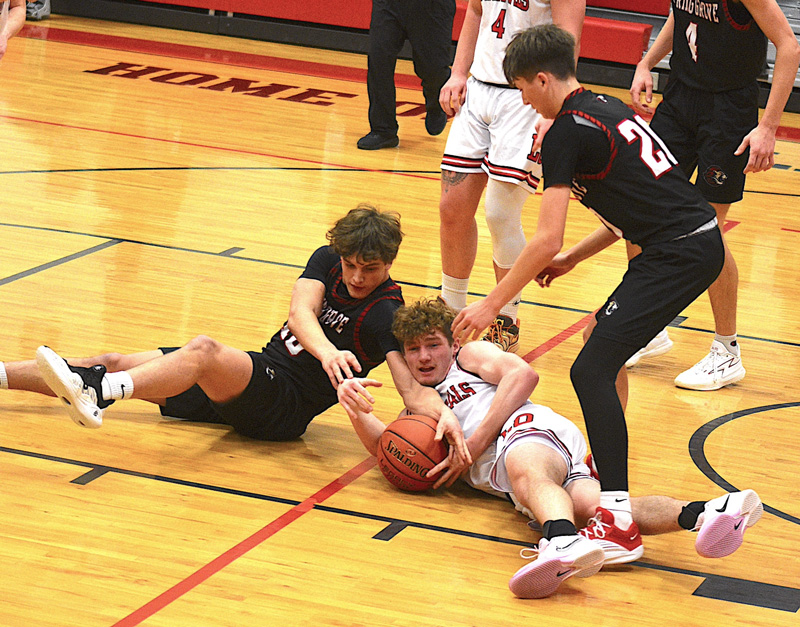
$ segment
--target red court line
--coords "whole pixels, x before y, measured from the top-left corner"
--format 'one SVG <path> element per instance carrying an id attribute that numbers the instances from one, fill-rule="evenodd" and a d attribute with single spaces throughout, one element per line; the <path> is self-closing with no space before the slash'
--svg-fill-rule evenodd
<path id="1" fill-rule="evenodd" d="M 781 230 L 784 231 L 799 233 L 800 233 L 800 231 L 799 229 L 795 229 L 782 227 Z"/>
<path id="2" fill-rule="evenodd" d="M 562 343 L 587 326 L 595 314 L 591 313 L 572 325 L 524 356 L 523 358 L 528 364 L 544 354 Z"/>
<path id="3" fill-rule="evenodd" d="M 376 465 L 377 460 L 371 456 L 314 494 L 249 537 L 204 566 L 182 581 L 116 623 L 112 627 L 132 627 L 139 624 L 208 579 L 215 574 L 308 512 L 312 510 L 315 504 L 323 502 Z"/>
<path id="4" fill-rule="evenodd" d="M 26 38 L 130 52 L 243 67 L 361 83 L 366 83 L 367 70 L 330 64 L 209 48 L 197 46 L 94 33 L 43 26 L 25 25 L 19 35 Z M 396 74 L 395 79 L 398 87 L 421 90 L 421 80 L 414 75 Z"/>
<path id="5" fill-rule="evenodd" d="M 160 142 L 178 145 L 202 148 L 240 154 L 244 154 L 311 164 L 319 166 L 366 172 L 380 172 L 412 178 L 419 178 L 427 180 L 439 180 L 438 176 L 427 175 L 370 168 L 312 160 L 307 158 L 293 157 L 238 148 L 233 148 L 221 146 L 163 138 L 82 126 L 6 115 L 0 115 L 0 118 L 16 121 L 47 125 L 75 130 L 79 130 Z"/>

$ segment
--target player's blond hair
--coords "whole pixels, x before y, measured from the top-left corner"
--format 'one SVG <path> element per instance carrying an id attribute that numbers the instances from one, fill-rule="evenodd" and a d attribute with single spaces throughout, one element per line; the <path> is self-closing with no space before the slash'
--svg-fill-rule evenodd
<path id="1" fill-rule="evenodd" d="M 395 313 L 391 331 L 403 348 L 406 342 L 413 341 L 440 330 L 445 335 L 449 344 L 453 345 L 453 339 L 451 327 L 457 313 L 443 301 L 437 298 L 419 299 L 411 305 L 400 307 Z"/>
<path id="2" fill-rule="evenodd" d="M 403 237 L 400 224 L 400 215 L 394 212 L 383 212 L 368 203 L 360 203 L 357 207 L 349 211 L 344 217 L 340 218 L 328 232 L 327 237 L 331 246 L 337 254 L 344 258 L 355 256 L 357 260 L 368 262 L 380 259 L 385 263 L 393 263 Z"/>

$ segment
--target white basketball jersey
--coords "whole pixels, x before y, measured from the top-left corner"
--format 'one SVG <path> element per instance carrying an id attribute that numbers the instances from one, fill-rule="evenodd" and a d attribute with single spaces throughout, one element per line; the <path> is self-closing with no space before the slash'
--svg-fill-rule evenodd
<path id="1" fill-rule="evenodd" d="M 472 65 L 470 71 L 475 78 L 483 82 L 506 85 L 507 83 L 502 67 L 506 46 L 516 34 L 533 26 L 552 23 L 550 0 L 481 0 L 482 13 L 481 22 Z"/>

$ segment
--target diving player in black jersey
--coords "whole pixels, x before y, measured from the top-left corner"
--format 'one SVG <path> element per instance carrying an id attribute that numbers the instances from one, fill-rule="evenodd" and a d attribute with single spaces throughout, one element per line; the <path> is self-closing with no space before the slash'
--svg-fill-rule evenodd
<path id="1" fill-rule="evenodd" d="M 788 21 L 775 0 L 672 0 L 672 11 L 654 43 L 637 67 L 630 91 L 634 109 L 643 114 L 652 114 L 653 67 L 671 51 L 669 81 L 650 125 L 672 151 L 687 176 L 697 170 L 695 186 L 716 211 L 719 224 L 723 226 L 731 204 L 742 200 L 746 173 L 769 170 L 774 164 L 775 137 L 783 110 L 792 91 L 800 60 L 800 47 Z M 738 270 L 730 250 L 726 246 L 726 260 L 722 273 L 709 289 L 716 334 L 708 355 L 693 367 L 678 375 L 674 382 L 679 387 L 698 390 L 715 390 L 740 380 L 745 376 L 737 335 L 737 304 Z M 761 120 L 758 114 L 759 89 L 758 78 L 765 71 L 768 39 L 775 45 L 775 59 L 769 97 Z M 672 344 L 664 329 L 655 340 L 634 357 L 632 361 L 666 352 Z M 628 246 L 629 258 L 639 251 Z"/>
<path id="2" fill-rule="evenodd" d="M 543 138 L 542 150 L 545 190 L 542 197 L 538 228 L 511 270 L 486 298 L 463 309 L 454 322 L 454 335 L 461 340 L 476 335 L 489 324 L 504 302 L 534 278 L 543 286 L 622 237 L 640 246 L 643 252 L 632 260 L 620 284 L 597 313 L 585 344 L 572 367 L 571 377 L 583 412 L 590 443 L 601 480 L 601 508 L 612 513 L 614 526 L 625 531 L 632 523 L 628 490 L 627 433 L 624 410 L 628 390 L 624 363 L 705 290 L 716 279 L 724 263 L 724 249 L 714 210 L 689 182 L 660 138 L 619 99 L 584 90 L 575 78 L 574 38 L 556 26 L 538 26 L 520 33 L 509 45 L 503 65 L 508 81 L 520 89 L 524 101 L 555 122 Z M 560 254 L 571 192 L 596 213 L 604 225 L 570 249 Z"/>
<path id="3" fill-rule="evenodd" d="M 165 348 L 131 355 L 111 354 L 66 361 L 45 345 L 37 350 L 36 361 L 0 363 L 0 387 L 27 390 L 60 397 L 74 422 L 89 428 L 101 427 L 103 410 L 116 400 L 136 398 L 159 404 L 164 416 L 231 425 L 240 435 L 263 440 L 290 440 L 302 435 L 313 418 L 338 402 L 336 389 L 340 382 L 355 375 L 363 376 L 386 359 L 398 389 L 416 411 L 440 419 L 440 430 L 453 444 L 451 472 L 440 483 L 451 483 L 471 460 L 455 416 L 445 407 L 437 393 L 416 383 L 408 370 L 391 330 L 394 311 L 404 303 L 400 288 L 388 275 L 402 239 L 399 216 L 362 203 L 342 218 L 328 232 L 329 245 L 316 250 L 293 288 L 288 321 L 261 352 L 236 350 L 206 336 L 198 336 L 181 348 Z"/>

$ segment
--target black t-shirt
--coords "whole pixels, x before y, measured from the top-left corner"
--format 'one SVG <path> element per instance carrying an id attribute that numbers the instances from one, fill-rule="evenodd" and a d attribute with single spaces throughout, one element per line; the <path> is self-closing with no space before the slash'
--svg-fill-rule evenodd
<path id="1" fill-rule="evenodd" d="M 542 163 L 545 188 L 555 185 L 570 185 L 573 192 L 582 203 L 598 215 L 603 223 L 618 235 L 640 246 L 664 242 L 689 233 L 714 218 L 715 212 L 690 183 L 664 144 L 641 118 L 633 113 L 629 107 L 616 98 L 590 92 L 581 88 L 570 94 L 544 139 L 542 149 Z"/>
<path id="2" fill-rule="evenodd" d="M 678 80 L 693 88 L 710 92 L 718 92 L 742 88 L 753 84 L 765 68 L 767 51 L 767 39 L 744 5 L 732 0 L 672 0 L 672 9 L 674 21 L 673 46 L 670 61 L 671 75 L 670 80 Z"/>
<path id="3" fill-rule="evenodd" d="M 325 296 L 319 322 L 327 338 L 340 350 L 349 350 L 356 356 L 362 368 L 358 376 L 365 376 L 373 368 L 382 363 L 389 352 L 401 350 L 391 331 L 394 312 L 403 304 L 402 289 L 390 278 L 363 299 L 351 299 L 342 278 L 341 258 L 328 246 L 323 246 L 313 253 L 300 278 L 317 280 L 325 284 Z M 263 351 L 270 361 L 286 373 L 295 381 L 302 396 L 324 409 L 337 401 L 336 392 L 320 362 L 303 348 L 285 323 L 281 330 L 274 335 Z"/>

